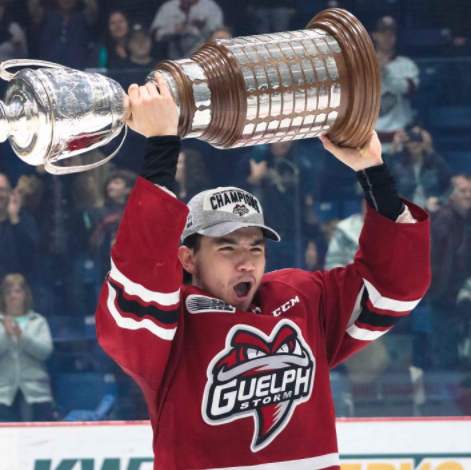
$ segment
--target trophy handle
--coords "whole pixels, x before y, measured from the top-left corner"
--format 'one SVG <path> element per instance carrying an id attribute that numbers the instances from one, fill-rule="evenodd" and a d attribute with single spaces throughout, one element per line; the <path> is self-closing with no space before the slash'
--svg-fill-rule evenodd
<path id="1" fill-rule="evenodd" d="M 121 142 L 116 150 L 112 154 L 105 158 L 95 163 L 84 165 L 75 166 L 67 167 L 55 165 L 50 159 L 49 154 L 44 160 L 44 164 L 45 168 L 49 173 L 57 175 L 70 174 L 90 170 L 98 167 L 102 165 L 112 159 L 120 150 L 124 142 L 127 135 L 128 127 L 126 123 L 124 135 Z"/>
<path id="2" fill-rule="evenodd" d="M 15 74 L 5 71 L 9 68 L 24 66 L 38 66 L 50 68 L 66 69 L 67 67 L 57 64 L 45 61 L 38 60 L 20 59 L 12 59 L 0 63 L 0 77 L 6 81 L 10 81 L 15 75 Z"/>

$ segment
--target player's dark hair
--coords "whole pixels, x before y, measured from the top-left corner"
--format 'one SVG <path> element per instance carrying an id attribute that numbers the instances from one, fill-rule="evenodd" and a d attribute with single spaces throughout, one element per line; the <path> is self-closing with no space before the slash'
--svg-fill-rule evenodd
<path id="1" fill-rule="evenodd" d="M 201 244 L 202 235 L 196 233 L 191 235 L 186 238 L 182 244 L 182 246 L 185 246 L 190 249 L 193 249 L 195 254 L 200 250 Z M 183 278 L 183 283 L 187 285 L 192 285 L 192 275 L 185 270 L 184 269 Z"/>

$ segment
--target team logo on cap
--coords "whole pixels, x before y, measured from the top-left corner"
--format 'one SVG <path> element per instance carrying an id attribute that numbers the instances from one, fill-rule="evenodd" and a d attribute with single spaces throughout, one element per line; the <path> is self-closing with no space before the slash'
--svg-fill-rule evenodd
<path id="1" fill-rule="evenodd" d="M 238 215 L 241 217 L 249 213 L 249 209 L 244 205 L 237 204 L 234 208 L 233 211 L 233 213 Z"/>
<path id="2" fill-rule="evenodd" d="M 203 419 L 210 425 L 222 425 L 242 418 L 253 417 L 255 428 L 251 446 L 252 453 L 267 447 L 282 431 L 288 424 L 297 405 L 307 401 L 311 395 L 315 370 L 315 362 L 310 349 L 297 326 L 289 320 L 284 320 L 277 324 L 269 337 L 256 328 L 245 325 L 238 325 L 232 328 L 226 339 L 226 348 L 212 360 L 207 370 L 208 380 L 205 390 L 202 406 Z"/>

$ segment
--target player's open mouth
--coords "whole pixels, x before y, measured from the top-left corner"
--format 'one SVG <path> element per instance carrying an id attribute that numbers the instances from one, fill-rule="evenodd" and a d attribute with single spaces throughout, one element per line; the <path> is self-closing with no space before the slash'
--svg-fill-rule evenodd
<path id="1" fill-rule="evenodd" d="M 252 286 L 252 282 L 248 281 L 244 282 L 240 282 L 234 286 L 234 291 L 237 299 L 240 300 L 246 300 L 248 296 Z"/>

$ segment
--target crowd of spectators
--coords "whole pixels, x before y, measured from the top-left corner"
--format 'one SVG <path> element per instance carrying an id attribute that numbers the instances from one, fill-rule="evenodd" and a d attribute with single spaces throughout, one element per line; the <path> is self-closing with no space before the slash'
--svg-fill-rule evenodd
<path id="1" fill-rule="evenodd" d="M 390 373 L 408 376 L 411 408 L 400 408 L 400 414 L 427 414 L 427 378 L 436 373 L 455 373 L 455 394 L 448 397 L 447 414 L 471 409 L 471 165 L 457 169 L 447 158 L 447 147 L 437 147 L 434 132 L 428 125 L 429 116 L 413 105 L 421 96 L 422 75 L 417 61 L 408 57 L 400 29 L 413 26 L 444 31 L 447 48 L 437 49 L 437 56 L 446 52 L 469 62 L 471 55 L 469 30 L 462 19 L 468 13 L 462 1 L 444 8 L 440 1 L 427 2 L 425 18 L 416 12 L 422 10 L 399 0 L 378 1 L 368 0 L 322 1 L 253 0 L 230 6 L 213 0 L 134 1 L 60 0 L 0 0 L 0 61 L 32 57 L 83 70 L 93 69 L 117 79 L 125 89 L 133 82 L 142 82 L 159 60 L 185 58 L 206 41 L 239 35 L 301 29 L 314 14 L 327 7 L 344 7 L 357 14 L 372 35 L 381 72 L 382 94 L 377 130 L 383 145 L 384 157 L 394 176 L 400 195 L 429 211 L 432 223 L 432 285 L 426 297 L 403 325 L 338 368 L 343 377 L 340 408 L 346 415 L 375 413 L 354 405 L 356 384 L 375 386 Z M 110 253 L 128 197 L 139 172 L 146 140 L 131 131 L 120 153 L 111 162 L 90 172 L 58 177 L 46 173 L 43 167 L 28 167 L 13 156 L 7 143 L 0 146 L 0 421 L 64 419 L 71 407 L 59 401 L 59 374 L 91 372 L 116 379 L 116 405 L 109 417 L 125 419 L 147 418 L 141 394 L 126 375 L 96 352 L 96 341 L 85 334 L 77 337 L 70 332 L 80 319 L 82 333 L 91 322 L 101 285 L 110 267 Z M 253 192 L 263 203 L 266 223 L 279 231 L 283 241 L 268 248 L 267 270 L 295 267 L 310 270 L 341 268 L 354 260 L 366 209 L 353 173 L 325 153 L 317 138 L 234 150 L 221 151 L 195 140 L 185 141 L 177 164 L 177 196 L 186 203 L 200 191 L 220 185 L 235 185 Z M 94 161 L 115 148 L 113 143 L 72 160 L 73 165 Z M 383 392 L 376 387 L 372 404 Z M 84 351 L 93 357 L 84 361 Z"/>

